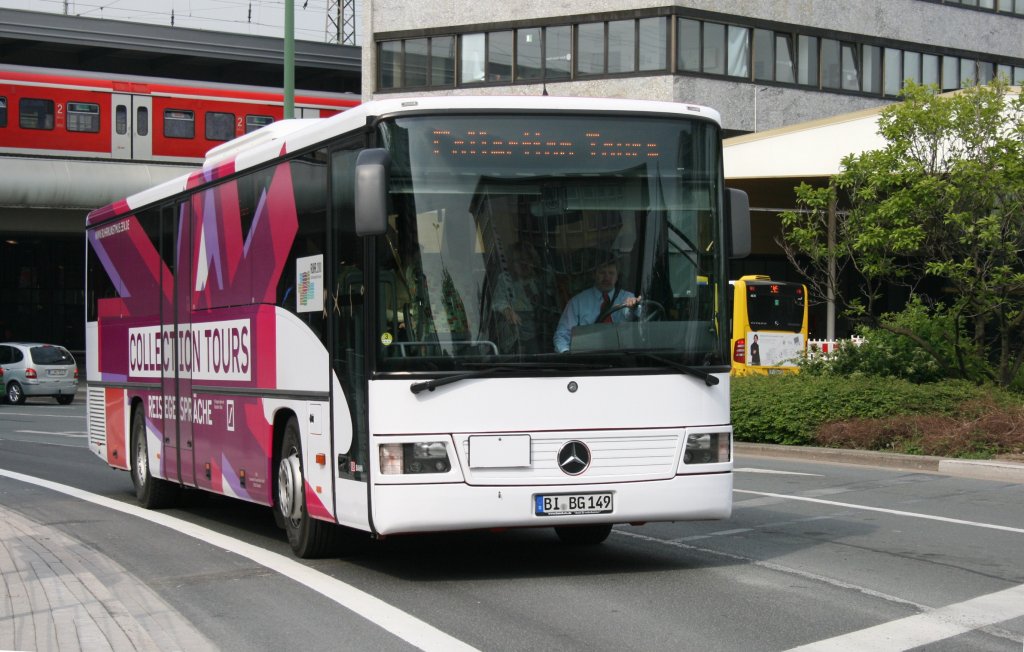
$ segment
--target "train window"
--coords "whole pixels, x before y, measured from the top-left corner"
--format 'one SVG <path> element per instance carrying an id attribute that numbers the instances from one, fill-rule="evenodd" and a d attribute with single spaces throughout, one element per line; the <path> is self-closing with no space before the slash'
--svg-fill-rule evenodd
<path id="1" fill-rule="evenodd" d="M 270 124 L 274 121 L 273 117 L 260 115 L 246 115 L 245 133 L 249 133 Z"/>
<path id="2" fill-rule="evenodd" d="M 19 101 L 19 124 L 21 128 L 28 129 L 53 130 L 54 126 L 54 103 L 52 100 L 24 98 Z"/>
<path id="3" fill-rule="evenodd" d="M 0 127 L 6 127 L 7 123 L 7 99 L 4 97 L 0 97 Z"/>
<path id="4" fill-rule="evenodd" d="M 234 114 L 218 112 L 207 112 L 205 118 L 205 136 L 207 140 L 224 141 L 231 140 L 234 136 L 234 132 L 235 118 Z"/>
<path id="5" fill-rule="evenodd" d="M 148 115 L 149 111 L 147 107 L 137 107 L 136 131 L 138 136 L 147 136 L 149 131 L 149 117 Z"/>
<path id="6" fill-rule="evenodd" d="M 67 120 L 66 127 L 68 131 L 75 132 L 98 132 L 100 128 L 100 116 L 99 105 L 94 103 L 67 102 Z"/>
<path id="7" fill-rule="evenodd" d="M 164 111 L 164 136 L 170 138 L 194 138 L 194 112 L 184 110 L 168 109 Z"/>
<path id="8" fill-rule="evenodd" d="M 124 105 L 117 105 L 115 109 L 115 130 L 117 135 L 125 135 L 127 132 L 127 107 Z"/>

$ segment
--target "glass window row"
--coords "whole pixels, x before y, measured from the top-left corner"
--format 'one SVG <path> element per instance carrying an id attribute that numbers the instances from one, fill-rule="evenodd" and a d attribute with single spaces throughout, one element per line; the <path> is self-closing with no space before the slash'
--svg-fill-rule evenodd
<path id="1" fill-rule="evenodd" d="M 720 76 L 753 82 L 768 82 L 816 88 L 820 90 L 896 96 L 907 79 L 953 91 L 974 82 L 987 83 L 1000 74 L 1016 85 L 1024 83 L 1024 66 L 901 47 L 885 47 L 859 41 L 681 17 L 652 17 L 379 41 L 377 88 L 381 91 L 581 79 L 605 75 L 647 74 L 655 72 Z M 676 44 L 674 57 L 669 57 L 671 42 Z"/>
<path id="2" fill-rule="evenodd" d="M 36 98 L 19 98 L 18 103 L 18 126 L 23 129 L 34 130 L 53 130 L 57 122 L 56 117 L 62 114 L 66 116 L 64 122 L 66 131 L 96 133 L 100 131 L 101 110 L 98 103 L 68 102 L 65 106 L 50 99 Z M 166 109 L 163 113 L 163 135 L 169 138 L 195 138 L 195 114 L 194 110 Z M 204 119 L 205 139 L 215 141 L 226 141 L 235 138 L 236 115 L 231 113 L 207 111 Z M 128 122 L 127 107 L 119 104 L 115 109 L 114 131 L 119 135 L 128 134 Z M 245 115 L 245 134 L 273 122 L 273 116 L 257 115 Z M 135 122 L 138 136 L 148 136 L 149 127 L 148 108 L 139 106 Z M 0 97 L 0 129 L 8 126 L 8 102 L 6 97 Z"/>
<path id="3" fill-rule="evenodd" d="M 1011 15 L 1015 15 L 1024 17 L 1024 0 L 926 0 L 933 3 L 951 5 L 972 9 Z"/>

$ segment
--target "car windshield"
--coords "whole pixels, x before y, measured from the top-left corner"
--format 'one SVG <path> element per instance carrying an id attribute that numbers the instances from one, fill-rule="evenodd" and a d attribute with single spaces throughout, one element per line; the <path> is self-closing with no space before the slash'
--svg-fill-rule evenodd
<path id="1" fill-rule="evenodd" d="M 36 346 L 31 348 L 32 358 L 35 364 L 44 365 L 74 365 L 74 360 L 70 353 L 62 347 L 46 345 L 47 346 Z"/>
<path id="2" fill-rule="evenodd" d="M 601 366 L 659 366 L 658 358 L 687 365 L 726 364 L 717 305 L 724 305 L 724 263 L 722 241 L 720 167 L 717 126 L 705 120 L 638 116 L 525 115 L 407 116 L 383 124 L 381 135 L 391 153 L 392 212 L 388 234 L 378 240 L 378 368 L 383 371 L 466 370 L 483 363 L 591 364 Z"/>

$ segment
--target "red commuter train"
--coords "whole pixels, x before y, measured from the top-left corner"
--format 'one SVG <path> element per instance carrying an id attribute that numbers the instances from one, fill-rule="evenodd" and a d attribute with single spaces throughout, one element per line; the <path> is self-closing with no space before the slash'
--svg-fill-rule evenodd
<path id="1" fill-rule="evenodd" d="M 94 159 L 202 163 L 208 149 L 283 118 L 283 95 L 279 91 L 260 87 L 26 67 L 5 65 L 0 66 L 0 155 L 46 156 Z M 360 98 L 355 94 L 295 91 L 295 118 L 326 117 L 360 104 Z"/>

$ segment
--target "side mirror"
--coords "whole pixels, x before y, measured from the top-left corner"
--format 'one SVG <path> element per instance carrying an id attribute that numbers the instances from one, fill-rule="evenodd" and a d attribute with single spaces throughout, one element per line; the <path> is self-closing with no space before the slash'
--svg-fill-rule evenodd
<path id="1" fill-rule="evenodd" d="M 730 259 L 746 258 L 751 252 L 751 230 L 749 200 L 748 195 L 742 190 L 729 188 L 729 206 L 731 233 L 731 242 Z"/>
<path id="2" fill-rule="evenodd" d="M 368 149 L 360 152 L 356 160 L 355 177 L 355 219 L 356 233 L 361 236 L 380 235 L 386 233 L 388 222 L 387 198 L 388 172 L 390 157 L 385 149 Z"/>

